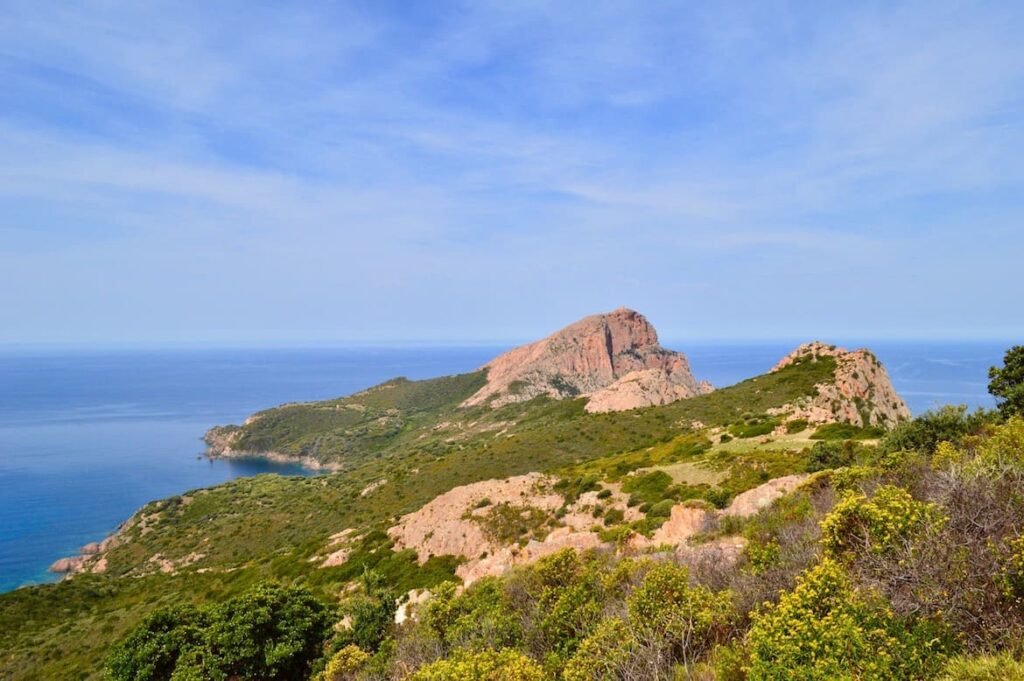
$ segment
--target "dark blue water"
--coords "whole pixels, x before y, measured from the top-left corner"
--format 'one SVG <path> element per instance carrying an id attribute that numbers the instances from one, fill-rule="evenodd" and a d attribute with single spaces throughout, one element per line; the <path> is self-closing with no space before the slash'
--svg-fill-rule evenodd
<path id="1" fill-rule="evenodd" d="M 210 461 L 203 458 L 201 436 L 212 424 L 238 422 L 252 412 L 284 402 L 339 397 L 399 375 L 421 378 L 468 371 L 482 364 L 502 348 L 464 347 L 457 348 L 375 349 L 146 351 L 109 353 L 41 354 L 0 354 L 0 591 L 47 579 L 46 566 L 89 542 L 100 540 L 146 501 L 256 473 L 310 474 L 299 467 L 259 461 Z M 887 366 L 896 386 L 916 414 L 943 403 L 992 406 L 986 391 L 987 367 L 999 361 L 1007 344 L 867 343 Z M 720 387 L 765 371 L 796 344 L 792 343 L 728 344 L 666 343 L 688 352 L 695 375 Z"/>

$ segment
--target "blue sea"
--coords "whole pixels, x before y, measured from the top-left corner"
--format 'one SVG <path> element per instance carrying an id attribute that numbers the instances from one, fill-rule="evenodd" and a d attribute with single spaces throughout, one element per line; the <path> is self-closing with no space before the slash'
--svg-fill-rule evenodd
<path id="1" fill-rule="evenodd" d="M 73 554 L 85 543 L 101 540 L 145 502 L 242 476 L 261 474 L 309 475 L 302 467 L 259 461 L 211 461 L 203 458 L 201 436 L 211 425 L 241 422 L 249 413 L 285 402 L 331 398 L 354 392 L 393 377 L 424 378 L 473 370 L 504 349 L 499 347 L 389 348 L 82 351 L 38 353 L 8 351 L 0 354 L 0 591 L 55 578 L 45 570 L 55 559 Z M 940 343 L 850 342 L 844 346 L 870 346 L 888 368 L 895 386 L 916 414 L 945 403 L 990 407 L 993 403 L 986 392 L 988 366 L 999 363 L 1007 343 Z M 688 354 L 695 376 L 722 387 L 765 371 L 797 343 L 668 343 Z"/>

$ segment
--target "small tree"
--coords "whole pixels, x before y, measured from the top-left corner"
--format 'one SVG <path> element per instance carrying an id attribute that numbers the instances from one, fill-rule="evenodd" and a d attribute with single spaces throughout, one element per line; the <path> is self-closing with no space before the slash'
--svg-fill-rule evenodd
<path id="1" fill-rule="evenodd" d="M 1000 410 L 1005 416 L 1018 415 L 1024 415 L 1024 346 L 1018 345 L 1006 350 L 1003 367 L 990 367 L 989 372 L 990 380 L 988 390 L 996 399 Z"/>

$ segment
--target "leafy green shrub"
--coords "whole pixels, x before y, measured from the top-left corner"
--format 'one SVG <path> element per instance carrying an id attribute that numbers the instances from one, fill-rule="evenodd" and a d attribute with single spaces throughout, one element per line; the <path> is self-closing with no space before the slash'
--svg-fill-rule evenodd
<path id="1" fill-rule="evenodd" d="M 776 605 L 767 604 L 762 612 L 755 613 L 753 625 L 748 635 L 750 654 L 749 680 L 754 681 L 808 679 L 870 679 L 874 680 L 927 678 L 936 672 L 953 646 L 950 635 L 939 624 L 895 617 L 884 603 L 858 593 L 839 564 L 829 559 L 825 560 L 804 574 L 791 592 L 784 593 Z"/>
<path id="2" fill-rule="evenodd" d="M 632 592 L 627 600 L 629 621 L 637 636 L 659 638 L 664 637 L 680 643 L 688 648 L 690 653 L 708 649 L 720 630 L 733 616 L 730 592 L 714 592 L 704 586 L 689 586 L 689 569 L 667 562 L 656 563 L 648 572 L 639 587 Z"/>
<path id="3" fill-rule="evenodd" d="M 786 432 L 790 434 L 798 433 L 806 430 L 809 424 L 806 419 L 794 419 L 786 422 Z"/>
<path id="4" fill-rule="evenodd" d="M 882 439 L 880 446 L 884 452 L 893 452 L 903 450 L 911 450 L 923 453 L 931 453 L 939 443 L 945 441 L 955 443 L 965 436 L 978 431 L 981 427 L 993 420 L 993 415 L 980 410 L 968 415 L 966 405 L 945 406 L 937 410 L 927 412 L 910 421 L 899 424 Z"/>
<path id="5" fill-rule="evenodd" d="M 604 515 L 604 522 L 605 526 L 609 527 L 620 524 L 624 521 L 624 511 L 617 508 L 611 508 Z"/>
<path id="6" fill-rule="evenodd" d="M 608 488 L 603 489 L 596 495 L 598 499 L 604 500 L 612 496 L 612 491 Z"/>
<path id="7" fill-rule="evenodd" d="M 762 416 L 760 417 L 748 417 L 744 422 L 732 424 L 728 428 L 728 432 L 732 435 L 739 438 L 750 438 L 769 434 L 780 424 L 780 420 L 777 418 Z"/>
<path id="8" fill-rule="evenodd" d="M 518 644 L 522 636 L 520 623 L 510 604 L 502 583 L 497 578 L 489 577 L 479 580 L 460 595 L 456 596 L 457 585 L 453 582 L 446 582 L 435 589 L 433 597 L 426 604 L 423 619 L 424 624 L 435 634 L 445 648 L 465 647 L 475 649 L 487 647 L 510 647 Z"/>
<path id="9" fill-rule="evenodd" d="M 851 443 L 835 441 L 821 441 L 814 444 L 807 453 L 806 472 L 815 472 L 823 470 L 848 466 L 853 462 L 854 455 Z"/>
<path id="10" fill-rule="evenodd" d="M 202 645 L 204 631 L 210 620 L 208 613 L 191 606 L 181 606 L 159 610 L 149 616 L 112 649 L 107 661 L 107 673 L 113 681 L 157 681 L 171 677 L 183 652 Z"/>
<path id="11" fill-rule="evenodd" d="M 990 383 L 987 389 L 996 399 L 1000 410 L 1007 418 L 1014 415 L 1024 416 L 1024 346 L 1018 345 L 1008 349 L 1005 354 L 1003 367 L 990 367 L 989 372 Z"/>
<path id="12" fill-rule="evenodd" d="M 543 668 L 530 658 L 515 650 L 505 649 L 496 651 L 488 650 L 476 652 L 458 651 L 449 659 L 436 661 L 421 668 L 410 677 L 410 681 L 543 681 L 545 677 Z"/>
<path id="13" fill-rule="evenodd" d="M 719 441 L 722 445 L 723 444 L 733 441 L 733 437 L 727 433 L 723 433 L 720 437 Z"/>
<path id="14" fill-rule="evenodd" d="M 565 681 L 616 681 L 621 678 L 621 671 L 629 657 L 635 644 L 625 622 L 616 618 L 610 618 L 599 623 L 591 634 L 582 642 L 577 650 L 565 665 L 562 677 Z"/>
<path id="15" fill-rule="evenodd" d="M 670 516 L 672 508 L 675 506 L 675 501 L 671 499 L 665 499 L 652 505 L 647 514 L 649 517 L 666 518 Z"/>
<path id="16" fill-rule="evenodd" d="M 242 595 L 203 611 L 192 608 L 176 608 L 159 612 L 151 616 L 112 649 L 107 664 L 108 676 L 114 681 L 129 681 L 202 678 L 252 680 L 271 678 L 308 678 L 313 660 L 320 657 L 322 647 L 329 633 L 332 620 L 329 609 L 305 589 L 284 587 L 263 583 Z"/>
<path id="17" fill-rule="evenodd" d="M 914 539 L 917 533 L 932 529 L 945 521 L 935 504 L 915 500 L 905 489 L 890 484 L 878 488 L 870 499 L 861 493 L 851 491 L 846 493 L 821 524 L 822 544 L 827 554 L 833 557 L 841 557 L 866 549 L 874 553 L 884 553 L 901 544 Z"/>
<path id="18" fill-rule="evenodd" d="M 644 502 L 653 503 L 660 501 L 666 497 L 672 482 L 671 476 L 663 471 L 657 470 L 640 475 L 627 477 L 623 483 L 623 491 Z"/>

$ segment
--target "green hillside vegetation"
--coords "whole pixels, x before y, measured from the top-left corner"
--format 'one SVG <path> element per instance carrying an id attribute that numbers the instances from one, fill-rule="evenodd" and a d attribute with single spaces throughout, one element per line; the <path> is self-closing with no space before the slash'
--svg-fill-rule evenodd
<path id="1" fill-rule="evenodd" d="M 155 502 L 141 509 L 123 532 L 124 541 L 108 553 L 106 573 L 0 594 L 0 667 L 10 679 L 101 679 L 112 646 L 164 608 L 196 608 L 209 619 L 223 603 L 257 603 L 261 589 L 300 588 L 299 602 L 315 599 L 334 620 L 347 615 L 353 629 L 320 633 L 315 655 L 305 646 L 296 668 L 337 672 L 336 678 L 400 678 L 417 670 L 418 678 L 479 678 L 457 674 L 503 661 L 506 667 L 544 678 L 587 678 L 586 651 L 605 651 L 625 669 L 667 678 L 678 670 L 724 669 L 722 678 L 777 678 L 753 663 L 763 657 L 754 626 L 762 604 L 795 587 L 797 576 L 828 558 L 839 567 L 826 569 L 828 588 L 859 594 L 842 620 L 892 632 L 919 631 L 907 619 L 918 603 L 867 595 L 879 586 L 853 555 L 824 556 L 819 526 L 847 489 L 861 492 L 849 505 L 870 504 L 880 484 L 901 486 L 916 500 L 935 493 L 936 481 L 982 458 L 983 441 L 1014 449 L 1014 425 L 995 426 L 995 416 L 948 410 L 917 419 L 876 440 L 809 440 L 809 431 L 726 440 L 713 434 L 773 420 L 765 412 L 816 392 L 816 384 L 831 380 L 834 361 L 805 361 L 709 394 L 659 407 L 603 414 L 586 413 L 584 399 L 556 401 L 543 397 L 497 409 L 457 407 L 485 380 L 482 373 L 415 382 L 399 379 L 348 398 L 271 409 L 238 430 L 245 449 L 309 456 L 345 467 L 343 472 L 311 478 L 257 476 Z M 782 474 L 823 470 L 804 490 L 749 521 L 723 520 L 705 539 L 740 532 L 750 543 L 737 567 L 709 572 L 699 564 L 662 567 L 659 555 L 624 563 L 604 554 L 580 557 L 558 587 L 544 584 L 547 562 L 519 570 L 504 580 L 482 580 L 462 595 L 437 598 L 428 609 L 449 603 L 463 623 L 457 635 L 430 617 L 397 628 L 392 624 L 395 598 L 416 587 L 444 591 L 455 580 L 456 557 L 438 556 L 419 566 L 413 551 L 396 551 L 384 531 L 397 518 L 457 485 L 537 471 L 555 475 L 567 504 L 579 494 L 618 482 L 647 517 L 629 527 L 618 513 L 595 508 L 595 522 L 610 539 L 657 528 L 675 502 L 692 499 L 722 507 L 736 494 Z M 1019 634 L 1017 612 L 998 601 L 1006 613 L 997 641 L 985 630 L 968 641 L 957 623 L 943 621 L 935 661 L 947 655 L 1001 654 Z M 674 613 L 655 631 L 635 629 L 639 621 L 661 621 L 654 611 L 630 618 L 648 591 L 679 586 L 678 607 L 686 611 L 687 642 L 674 639 Z M 487 530 L 509 540 L 521 540 L 552 520 L 498 513 Z M 220 678 L 212 671 L 195 677 L 198 661 L 216 647 L 185 632 L 170 632 L 172 640 L 191 642 L 180 678 Z M 356 533 L 346 564 L 319 569 L 331 536 L 349 527 Z M 1012 507 L 999 526 L 999 541 L 1020 529 Z M 298 650 L 293 643 L 262 641 L 274 651 Z M 1000 582 L 1016 584 L 1010 558 Z M 937 661 L 915 671 L 938 674 Z M 643 587 L 650 574 L 660 575 L 656 586 Z M 474 628 L 493 643 L 474 642 Z M 497 599 L 497 610 L 475 600 Z M 622 642 L 617 649 L 601 643 L 608 638 Z M 899 644 L 916 651 L 913 637 Z M 706 613 L 698 602 L 718 604 Z M 169 678 L 136 674 L 119 678 Z"/>

